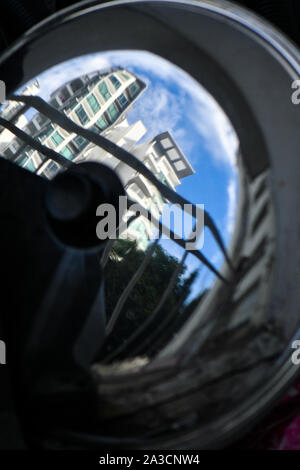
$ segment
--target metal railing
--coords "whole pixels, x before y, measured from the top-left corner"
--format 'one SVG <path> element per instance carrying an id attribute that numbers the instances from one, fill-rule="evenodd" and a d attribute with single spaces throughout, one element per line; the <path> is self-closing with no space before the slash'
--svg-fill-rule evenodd
<path id="1" fill-rule="evenodd" d="M 199 209 L 192 203 L 161 182 L 144 163 L 131 153 L 119 146 L 102 135 L 78 125 L 63 113 L 51 106 L 41 98 L 36 96 L 13 95 L 8 99 L 23 103 L 22 110 L 33 108 L 69 133 L 73 133 L 86 139 L 90 142 L 104 150 L 129 166 L 138 173 L 142 174 L 161 194 L 169 202 L 179 205 L 184 212 L 186 206 L 191 208 L 193 218 Z M 122 345 L 105 358 L 105 362 L 117 357 L 122 352 L 127 349 L 140 336 L 145 332 L 147 328 L 157 317 L 173 288 L 189 252 L 195 257 L 223 282 L 228 284 L 228 281 L 198 249 L 187 252 L 185 248 L 186 240 L 176 237 L 172 231 L 164 226 L 161 221 L 154 218 L 150 211 L 140 206 L 144 215 L 158 228 L 160 235 L 148 250 L 142 263 L 137 272 L 129 282 L 118 300 L 107 325 L 106 334 L 110 335 L 121 313 L 123 307 L 134 287 L 151 261 L 151 257 L 162 233 L 168 231 L 172 240 L 179 246 L 185 250 L 181 260 L 173 274 L 162 297 L 158 302 L 153 312 Z M 46 157 L 37 170 L 50 159 L 65 168 L 71 168 L 76 164 L 54 150 L 42 144 L 15 125 L 16 115 L 9 121 L 0 116 L 0 126 L 7 129 L 23 142 L 24 147 L 28 145 Z M 220 233 L 210 214 L 203 208 L 204 226 L 209 229 L 223 254 L 228 265 L 232 271 L 234 270 Z M 103 268 L 106 264 L 114 241 L 109 240 L 101 256 L 100 263 Z M 127 225 L 133 222 L 139 216 L 135 215 L 128 220 Z M 129 200 L 128 208 L 137 203 Z M 139 353 L 140 347 L 137 347 L 135 352 Z M 123 229 L 119 226 L 119 235 Z"/>

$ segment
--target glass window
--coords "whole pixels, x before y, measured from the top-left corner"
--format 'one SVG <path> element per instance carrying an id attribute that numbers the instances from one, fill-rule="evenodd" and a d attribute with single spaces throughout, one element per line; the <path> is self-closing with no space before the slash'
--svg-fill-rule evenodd
<path id="1" fill-rule="evenodd" d="M 158 177 L 160 181 L 164 184 L 168 186 L 172 189 L 170 185 L 162 171 L 159 171 Z"/>
<path id="2" fill-rule="evenodd" d="M 34 163 L 32 159 L 29 160 L 25 163 L 24 168 L 25 168 L 30 171 L 33 172 L 35 172 L 35 168 L 36 170 Z"/>
<path id="3" fill-rule="evenodd" d="M 89 118 L 82 105 L 80 105 L 75 111 L 75 112 L 78 117 L 81 124 L 84 125 L 88 122 L 89 122 Z"/>
<path id="4" fill-rule="evenodd" d="M 48 179 L 52 179 L 57 173 L 61 167 L 59 167 L 61 166 L 52 160 L 49 160 L 49 164 L 47 166 L 44 170 L 43 173 Z"/>
<path id="5" fill-rule="evenodd" d="M 121 94 L 117 99 L 118 102 L 122 110 L 123 109 L 127 107 L 129 103 L 125 95 L 123 94 Z"/>
<path id="6" fill-rule="evenodd" d="M 75 97 L 70 101 L 69 102 L 67 106 L 65 106 L 64 111 L 67 112 L 71 111 L 72 110 L 77 106 L 78 102 L 77 98 Z"/>
<path id="7" fill-rule="evenodd" d="M 133 98 L 137 96 L 140 90 L 140 87 L 138 83 L 136 82 L 132 83 L 129 87 L 129 92 L 131 97 Z"/>
<path id="8" fill-rule="evenodd" d="M 76 95 L 79 99 L 84 97 L 88 95 L 90 92 L 90 90 L 88 86 L 84 87 L 80 93 Z"/>
<path id="9" fill-rule="evenodd" d="M 51 138 L 51 139 L 55 146 L 57 146 L 63 142 L 64 140 L 64 139 L 58 131 L 56 131 Z"/>
<path id="10" fill-rule="evenodd" d="M 46 127 L 38 136 L 39 140 L 42 142 L 54 131 L 54 127 L 51 124 L 47 126 Z"/>
<path id="11" fill-rule="evenodd" d="M 83 84 L 82 79 L 79 78 L 74 80 L 71 83 L 71 88 L 74 93 L 80 89 L 81 87 L 82 89 Z"/>
<path id="12" fill-rule="evenodd" d="M 61 150 L 61 154 L 66 158 L 70 160 L 72 160 L 75 156 L 72 152 L 70 148 L 67 146 L 66 146 Z"/>
<path id="13" fill-rule="evenodd" d="M 140 198 L 143 199 L 145 196 L 141 188 L 135 183 L 134 183 L 130 185 L 129 188 L 132 192 Z"/>
<path id="14" fill-rule="evenodd" d="M 102 81 L 99 86 L 99 90 L 105 101 L 107 101 L 111 96 L 110 92 L 108 90 L 106 83 L 103 81 Z"/>
<path id="15" fill-rule="evenodd" d="M 74 138 L 74 142 L 77 148 L 81 151 L 88 145 L 88 140 L 87 140 L 81 136 L 77 136 Z"/>
<path id="16" fill-rule="evenodd" d="M 8 148 L 3 152 L 6 158 L 8 159 L 12 158 L 14 154 L 10 148 Z"/>
<path id="17" fill-rule="evenodd" d="M 36 127 L 34 122 L 32 121 L 30 121 L 27 125 L 28 132 L 31 136 L 35 134 L 37 131 L 37 127 Z"/>
<path id="18" fill-rule="evenodd" d="M 173 147 L 173 145 L 170 139 L 169 138 L 165 138 L 161 140 L 161 143 L 164 149 L 166 149 L 172 147 Z"/>
<path id="19" fill-rule="evenodd" d="M 100 106 L 98 101 L 93 93 L 92 93 L 87 97 L 87 101 L 91 109 L 94 113 L 95 114 L 100 110 Z"/>
<path id="20" fill-rule="evenodd" d="M 129 80 L 130 76 L 126 73 L 122 71 L 123 72 L 120 72 L 122 76 L 125 80 Z"/>
<path id="21" fill-rule="evenodd" d="M 39 113 L 32 119 L 36 119 L 35 120 L 41 128 L 48 120 L 49 119 L 45 116 Z"/>
<path id="22" fill-rule="evenodd" d="M 27 156 L 26 152 L 22 152 L 16 160 L 16 163 L 20 166 L 24 167 L 28 159 L 28 154 Z"/>
<path id="23" fill-rule="evenodd" d="M 69 99 L 71 95 L 70 94 L 69 90 L 65 87 L 64 87 L 62 88 L 61 88 L 57 94 L 57 95 L 61 101 L 63 103 Z"/>
<path id="24" fill-rule="evenodd" d="M 108 126 L 108 124 L 105 118 L 103 117 L 105 116 L 101 116 L 96 122 L 99 127 L 103 130 L 107 128 Z"/>
<path id="25" fill-rule="evenodd" d="M 13 153 L 16 153 L 17 151 L 21 146 L 21 141 L 20 143 L 19 139 L 14 139 L 10 145 L 9 147 Z"/>
<path id="26" fill-rule="evenodd" d="M 119 114 L 118 110 L 115 104 L 114 103 L 108 107 L 107 112 L 112 123 L 113 122 L 117 119 L 117 118 Z"/>
<path id="27" fill-rule="evenodd" d="M 119 81 L 115 75 L 111 75 L 109 78 L 112 84 L 114 85 L 115 89 L 117 89 L 121 86 L 121 82 Z"/>
<path id="28" fill-rule="evenodd" d="M 181 171 L 185 169 L 186 169 L 186 167 L 183 161 L 177 161 L 179 162 L 175 162 L 174 164 L 177 171 Z"/>
<path id="29" fill-rule="evenodd" d="M 176 160 L 180 159 L 180 155 L 176 149 L 174 148 L 171 149 L 167 151 L 168 155 L 171 160 Z"/>

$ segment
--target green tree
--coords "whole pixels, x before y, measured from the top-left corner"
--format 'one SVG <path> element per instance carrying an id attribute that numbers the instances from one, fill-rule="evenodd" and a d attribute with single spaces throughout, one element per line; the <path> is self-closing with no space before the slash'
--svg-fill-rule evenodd
<path id="1" fill-rule="evenodd" d="M 104 353 L 110 352 L 121 345 L 128 338 L 150 317 L 168 286 L 173 273 L 179 265 L 178 259 L 168 254 L 159 244 L 149 245 L 146 251 L 139 250 L 135 242 L 120 239 L 115 242 L 105 269 L 105 282 L 106 308 L 108 323 L 122 293 L 143 262 L 149 250 L 153 251 L 150 261 L 135 285 L 125 303 L 104 348 Z M 156 324 L 161 322 L 169 316 L 171 311 L 175 310 L 174 315 L 178 316 L 185 303 L 185 299 L 189 296 L 192 283 L 196 276 L 196 271 L 189 276 L 185 276 L 187 266 L 183 265 L 177 277 L 174 285 L 164 304 L 160 310 L 154 324 L 150 324 L 148 329 L 149 333 L 155 328 Z"/>

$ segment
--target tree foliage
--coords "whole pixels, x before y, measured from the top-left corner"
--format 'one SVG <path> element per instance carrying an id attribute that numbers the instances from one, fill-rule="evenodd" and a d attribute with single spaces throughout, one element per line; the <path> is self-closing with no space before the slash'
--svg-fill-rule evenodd
<path id="1" fill-rule="evenodd" d="M 132 291 L 123 308 L 120 316 L 104 348 L 108 352 L 122 344 L 153 312 L 164 292 L 167 288 L 170 280 L 179 263 L 178 259 L 167 253 L 158 243 L 154 249 L 150 262 Z M 105 271 L 105 290 L 107 319 L 109 319 L 120 296 L 131 278 L 137 271 L 151 245 L 144 251 L 138 249 L 136 243 L 132 241 L 119 239 L 114 244 Z M 172 310 L 176 309 L 174 320 L 175 322 L 184 308 L 185 301 L 191 292 L 191 285 L 197 274 L 197 270 L 186 277 L 187 266 L 184 265 L 168 298 L 159 313 L 159 317 L 155 322 L 161 322 Z M 152 324 L 149 327 L 149 333 L 157 326 Z"/>

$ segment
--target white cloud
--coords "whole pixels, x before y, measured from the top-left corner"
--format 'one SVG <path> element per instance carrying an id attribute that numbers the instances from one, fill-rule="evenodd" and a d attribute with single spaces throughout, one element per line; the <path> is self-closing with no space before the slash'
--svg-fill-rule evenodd
<path id="1" fill-rule="evenodd" d="M 218 162 L 234 167 L 236 166 L 236 159 L 238 147 L 238 139 L 227 117 L 219 106 L 215 103 L 211 103 L 207 102 L 207 103 L 198 104 L 198 108 L 202 108 L 198 112 L 199 117 L 195 124 L 199 132 L 203 137 L 207 148 L 210 152 L 213 158 Z M 195 102 L 195 107 L 197 106 Z"/>
<path id="2" fill-rule="evenodd" d="M 237 181 L 235 178 L 231 178 L 229 181 L 227 188 L 228 200 L 228 205 L 225 223 L 226 223 L 226 228 L 227 236 L 231 236 L 233 232 L 235 220 L 236 219 L 237 203 L 237 198 L 238 192 L 237 185 Z"/>
<path id="3" fill-rule="evenodd" d="M 236 208 L 237 190 L 236 171 L 236 156 L 238 145 L 238 139 L 232 126 L 226 115 L 211 95 L 194 79 L 188 74 L 166 60 L 145 51 L 114 51 L 110 52 L 93 54 L 75 58 L 65 63 L 57 65 L 39 76 L 42 97 L 48 98 L 51 92 L 67 81 L 84 74 L 114 66 L 122 66 L 131 70 L 138 67 L 140 78 L 146 82 L 148 86 L 140 99 L 136 101 L 134 108 L 130 113 L 132 120 L 142 119 L 148 131 L 145 138 L 149 139 L 161 132 L 169 130 L 184 148 L 187 158 L 195 145 L 205 145 L 216 165 L 223 165 L 230 170 L 230 180 L 227 188 L 228 206 L 225 223 L 228 235 L 232 233 Z M 189 135 L 189 126 L 199 133 L 199 139 L 196 143 Z M 187 123 L 184 128 L 179 126 L 183 115 Z M 149 76 L 157 77 L 152 83 L 149 82 Z"/>
<path id="4" fill-rule="evenodd" d="M 160 79 L 165 85 L 150 84 L 144 95 L 135 106 L 136 114 L 141 112 L 140 117 L 145 121 L 151 137 L 160 132 L 174 129 L 174 135 L 180 138 L 186 149 L 191 150 L 192 144 L 188 135 L 183 136 L 181 130 L 175 128 L 183 113 L 186 117 L 187 121 L 196 128 L 205 145 L 217 163 L 221 163 L 232 166 L 236 165 L 236 155 L 238 144 L 238 139 L 227 117 L 212 96 L 194 79 L 187 72 L 148 51 L 117 51 L 91 54 L 73 59 L 67 62 L 59 64 L 38 76 L 41 88 L 41 96 L 48 98 L 51 92 L 67 81 L 84 74 L 114 66 L 120 65 L 129 69 L 137 66 L 145 73 L 150 73 Z M 169 85 L 176 85 L 176 94 L 172 93 Z M 141 74 L 141 78 L 149 83 L 148 79 Z"/>
<path id="5" fill-rule="evenodd" d="M 178 67 L 159 57 L 147 52 L 142 51 L 130 51 L 128 52 L 116 52 L 108 54 L 109 61 L 116 64 L 121 64 L 125 67 L 131 68 L 132 66 L 139 67 L 145 72 L 147 71 L 159 78 L 169 85 L 175 84 L 178 90 L 180 90 L 182 98 L 178 106 L 188 119 L 197 129 L 200 135 L 202 136 L 206 146 L 216 161 L 234 166 L 236 163 L 236 155 L 238 147 L 238 138 L 229 120 L 215 99 L 210 95 L 206 89 L 187 73 Z M 174 124 L 174 120 L 171 107 L 169 114 L 170 124 Z M 153 103 L 158 101 L 153 93 L 152 111 L 153 109 Z M 165 93 L 168 94 L 169 87 L 165 87 Z M 171 95 L 168 102 L 169 106 L 171 102 Z"/>
<path id="6" fill-rule="evenodd" d="M 184 104 L 182 99 L 170 92 L 164 87 L 159 84 L 155 84 L 145 90 L 143 99 L 138 100 L 134 106 L 134 110 L 131 113 L 131 120 L 135 120 L 141 118 L 147 129 L 147 133 L 146 138 L 149 139 L 162 132 L 174 129 L 181 118 L 182 108 Z"/>
<path id="7" fill-rule="evenodd" d="M 40 85 L 40 91 L 39 95 L 46 99 L 48 99 L 51 93 L 65 83 L 72 79 L 97 70 L 101 70 L 110 67 L 110 63 L 105 56 L 98 54 L 93 54 L 76 58 L 66 62 L 58 64 L 44 72 L 37 77 Z"/>

